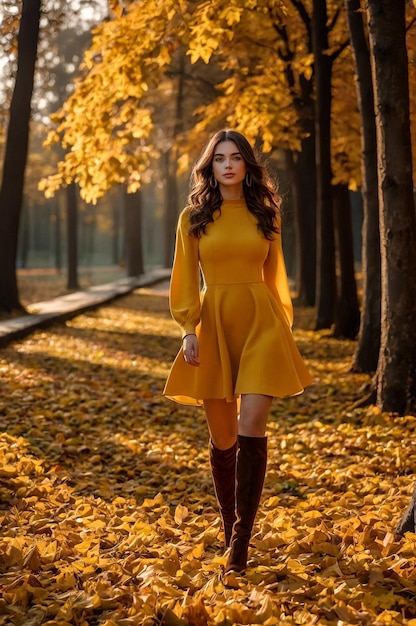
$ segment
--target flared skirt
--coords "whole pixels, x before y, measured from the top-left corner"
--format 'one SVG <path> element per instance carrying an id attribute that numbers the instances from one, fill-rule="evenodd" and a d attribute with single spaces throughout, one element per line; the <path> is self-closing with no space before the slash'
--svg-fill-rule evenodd
<path id="1" fill-rule="evenodd" d="M 313 381 L 298 350 L 284 313 L 265 282 L 209 285 L 201 296 L 201 320 L 196 330 L 199 341 L 200 366 L 196 367 L 184 362 L 182 347 L 172 365 L 163 394 L 180 403 L 191 405 L 201 405 L 205 399 L 222 399 L 233 401 L 243 394 L 259 394 L 277 397 L 285 397 L 299 394 Z"/>

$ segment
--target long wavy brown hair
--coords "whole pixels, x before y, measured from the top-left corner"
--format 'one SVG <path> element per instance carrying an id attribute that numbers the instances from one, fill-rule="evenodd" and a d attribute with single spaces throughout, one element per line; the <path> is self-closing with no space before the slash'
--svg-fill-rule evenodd
<path id="1" fill-rule="evenodd" d="M 216 147 L 221 141 L 234 141 L 246 165 L 246 172 L 250 173 L 252 181 L 249 187 L 245 179 L 243 183 L 244 196 L 248 209 L 257 219 L 258 228 L 267 240 L 272 240 L 279 231 L 278 225 L 279 221 L 281 200 L 265 166 L 260 161 L 247 139 L 239 131 L 225 129 L 217 132 L 212 136 L 201 153 L 192 170 L 190 181 L 190 191 L 188 199 L 190 210 L 190 225 L 189 234 L 200 238 L 205 232 L 206 226 L 213 221 L 215 210 L 221 212 L 222 197 L 219 190 L 219 186 L 213 187 L 211 182 L 213 178 L 212 164 Z"/>

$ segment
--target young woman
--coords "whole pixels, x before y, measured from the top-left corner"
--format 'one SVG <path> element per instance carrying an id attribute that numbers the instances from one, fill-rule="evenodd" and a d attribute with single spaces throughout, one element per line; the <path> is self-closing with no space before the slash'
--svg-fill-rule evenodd
<path id="1" fill-rule="evenodd" d="M 284 397 L 301 393 L 312 381 L 294 342 L 291 331 L 293 313 L 281 244 L 280 223 L 280 201 L 264 167 L 260 163 L 245 136 L 233 130 L 223 130 L 214 134 L 199 157 L 191 175 L 189 203 L 179 217 L 175 252 L 170 289 L 171 314 L 182 329 L 182 346 L 172 366 L 164 391 L 166 396 L 180 403 L 204 406 L 210 437 L 209 451 L 213 480 L 223 522 L 226 547 L 231 546 L 224 571 L 243 572 L 246 568 L 249 542 L 263 487 L 267 460 L 266 424 L 273 397 Z M 201 271 L 204 285 L 201 290 Z"/>

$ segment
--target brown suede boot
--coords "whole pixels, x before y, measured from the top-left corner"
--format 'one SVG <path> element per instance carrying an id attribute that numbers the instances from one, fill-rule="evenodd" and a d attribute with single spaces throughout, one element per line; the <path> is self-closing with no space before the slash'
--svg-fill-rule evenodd
<path id="1" fill-rule="evenodd" d="M 267 437 L 247 437 L 238 435 L 237 471 L 236 504 L 237 520 L 234 526 L 231 541 L 231 547 L 225 568 L 225 573 L 232 571 L 243 572 L 246 568 L 249 543 L 263 487 L 267 463 Z"/>
<path id="2" fill-rule="evenodd" d="M 403 536 L 406 532 L 410 532 L 415 533 L 416 531 L 416 485 L 410 502 L 407 508 L 404 512 L 402 516 L 395 529 L 395 533 Z"/>
<path id="3" fill-rule="evenodd" d="M 225 538 L 225 547 L 229 546 L 233 528 L 236 518 L 235 505 L 236 473 L 236 464 L 237 442 L 230 448 L 225 450 L 221 450 L 215 447 L 210 440 L 209 449 L 209 453 L 210 463 L 213 481 L 223 523 Z"/>

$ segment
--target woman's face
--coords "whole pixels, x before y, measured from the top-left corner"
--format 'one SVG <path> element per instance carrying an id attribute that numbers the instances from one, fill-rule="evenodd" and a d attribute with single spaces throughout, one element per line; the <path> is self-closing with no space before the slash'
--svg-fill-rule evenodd
<path id="1" fill-rule="evenodd" d="M 228 187 L 237 186 L 241 186 L 246 174 L 246 167 L 244 159 L 240 153 L 236 144 L 230 140 L 219 142 L 214 151 L 212 166 L 214 176 L 220 186 Z"/>

